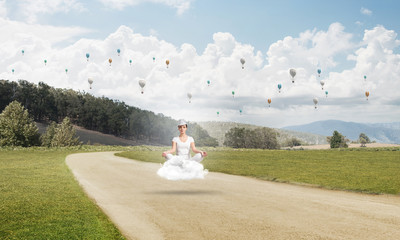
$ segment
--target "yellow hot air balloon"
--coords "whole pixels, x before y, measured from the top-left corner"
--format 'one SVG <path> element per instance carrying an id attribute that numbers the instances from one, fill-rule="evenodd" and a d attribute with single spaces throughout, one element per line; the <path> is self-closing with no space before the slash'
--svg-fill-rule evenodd
<path id="1" fill-rule="evenodd" d="M 109 60 L 110 65 L 111 67 L 112 60 L 110 57 Z"/>
<path id="2" fill-rule="evenodd" d="M 167 69 L 168 67 L 170 62 L 171 61 L 167 60 L 166 61 Z"/>
<path id="3" fill-rule="evenodd" d="M 365 92 L 366 100 L 368 100 L 369 95 L 369 91 L 367 91 Z"/>
<path id="4" fill-rule="evenodd" d="M 270 105 L 272 101 L 269 97 L 268 102 L 270 108 Z"/>

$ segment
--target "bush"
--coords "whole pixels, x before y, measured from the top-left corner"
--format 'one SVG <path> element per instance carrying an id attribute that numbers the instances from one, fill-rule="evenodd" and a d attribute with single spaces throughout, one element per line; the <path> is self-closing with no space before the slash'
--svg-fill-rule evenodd
<path id="1" fill-rule="evenodd" d="M 54 122 L 51 123 L 46 130 L 45 134 L 41 138 L 43 147 L 44 146 L 51 147 L 64 147 L 80 145 L 81 143 L 76 135 L 76 131 L 74 130 L 69 118 L 67 116 L 60 125 L 59 123 L 58 125 Z"/>
<path id="2" fill-rule="evenodd" d="M 272 129 L 264 127 L 265 128 L 259 128 L 252 130 L 247 129 L 243 128 L 239 128 L 235 127 L 230 129 L 225 135 L 224 145 L 229 147 L 238 148 L 249 148 L 272 149 L 278 149 L 279 145 L 277 139 L 277 133 Z"/>
<path id="3" fill-rule="evenodd" d="M 344 137 L 346 136 L 344 136 L 337 131 L 335 130 L 332 137 L 327 137 L 327 140 L 330 144 L 330 148 L 346 148 L 348 147 L 347 143 L 349 140 Z"/>
<path id="4" fill-rule="evenodd" d="M 55 122 L 51 122 L 49 126 L 47 127 L 46 131 L 41 137 L 41 142 L 42 146 L 49 147 L 51 147 L 52 141 L 56 132 L 57 127 L 57 123 Z"/>
<path id="5" fill-rule="evenodd" d="M 13 101 L 6 107 L 0 115 L 0 146 L 18 146 L 27 147 L 37 145 L 39 145 L 39 136 L 38 129 L 33 120 L 29 115 L 28 111 L 17 101 Z"/>
<path id="6" fill-rule="evenodd" d="M 284 145 L 292 148 L 292 147 L 296 146 L 300 146 L 302 145 L 302 141 L 294 137 L 291 137 L 293 138 L 286 140 L 288 141 L 285 141 Z"/>

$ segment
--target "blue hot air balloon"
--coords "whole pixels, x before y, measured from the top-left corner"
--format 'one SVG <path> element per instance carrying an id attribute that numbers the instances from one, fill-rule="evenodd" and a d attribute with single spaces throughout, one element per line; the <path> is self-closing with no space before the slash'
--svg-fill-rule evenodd
<path id="1" fill-rule="evenodd" d="M 89 61 L 90 54 L 88 53 L 86 53 L 87 62 L 88 61 Z"/>
<path id="2" fill-rule="evenodd" d="M 129 60 L 130 66 L 132 62 L 132 61 L 133 60 Z"/>
<path id="3" fill-rule="evenodd" d="M 278 84 L 278 85 L 279 94 L 282 87 L 282 85 L 280 84 Z"/>
<path id="4" fill-rule="evenodd" d="M 328 96 L 328 91 L 325 91 L 326 97 Z"/>
<path id="5" fill-rule="evenodd" d="M 317 71 L 318 73 L 319 78 L 320 77 L 321 71 L 321 69 L 318 69 Z"/>
<path id="6" fill-rule="evenodd" d="M 25 51 L 24 50 L 21 51 L 22 53 L 23 56 Z"/>
<path id="7" fill-rule="evenodd" d="M 118 56 L 120 56 L 120 51 L 121 53 L 120 49 L 117 49 Z"/>

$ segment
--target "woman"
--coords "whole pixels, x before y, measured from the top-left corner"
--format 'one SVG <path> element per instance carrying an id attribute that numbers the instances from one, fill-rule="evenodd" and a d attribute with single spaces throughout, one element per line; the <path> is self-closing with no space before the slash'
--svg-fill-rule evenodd
<path id="1" fill-rule="evenodd" d="M 198 178 L 203 178 L 209 172 L 206 170 L 204 170 L 203 165 L 199 163 L 207 156 L 207 152 L 199 150 L 195 147 L 194 139 L 186 134 L 187 128 L 187 124 L 184 120 L 180 120 L 178 124 L 178 129 L 180 133 L 179 137 L 174 137 L 172 141 L 172 148 L 169 150 L 162 153 L 162 156 L 166 158 L 166 161 L 157 173 L 160 176 L 170 180 L 178 180 Z M 191 157 L 190 150 L 197 154 Z M 177 155 L 171 155 L 176 151 Z"/>

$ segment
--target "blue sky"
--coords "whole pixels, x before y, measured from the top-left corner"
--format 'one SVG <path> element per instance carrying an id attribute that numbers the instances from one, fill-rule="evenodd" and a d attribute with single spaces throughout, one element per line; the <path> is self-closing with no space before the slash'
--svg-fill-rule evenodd
<path id="1" fill-rule="evenodd" d="M 326 29 L 332 22 L 341 22 L 347 30 L 354 33 L 356 37 L 362 37 L 364 28 L 370 28 L 378 24 L 384 25 L 386 28 L 398 31 L 400 27 L 398 12 L 400 5 L 399 1 L 348 1 L 344 0 L 336 1 L 254 1 L 201 0 L 192 2 L 189 8 L 180 15 L 175 8 L 163 4 L 146 2 L 133 6 L 128 6 L 121 10 L 107 7 L 98 1 L 91 0 L 82 2 L 82 6 L 86 9 L 81 11 L 72 10 L 67 13 L 47 14 L 38 17 L 38 23 L 60 26 L 81 26 L 96 31 L 88 36 L 104 38 L 110 33 L 114 31 L 121 25 L 127 25 L 137 32 L 145 35 L 150 34 L 152 28 L 158 33 L 158 37 L 176 45 L 191 43 L 201 52 L 211 40 L 213 32 L 230 32 L 241 42 L 253 45 L 258 50 L 267 51 L 270 44 L 287 36 L 296 36 L 301 32 L 308 29 Z M 368 15 L 360 13 L 361 8 L 369 9 L 372 13 Z M 21 16 L 11 13 L 9 17 L 22 20 Z M 361 27 L 355 22 L 361 22 Z"/>
<path id="2" fill-rule="evenodd" d="M 33 82 L 43 81 L 55 87 L 68 87 L 81 90 L 86 88 L 87 75 L 97 76 L 92 94 L 122 100 L 132 105 L 137 104 L 141 107 L 176 118 L 185 118 L 189 120 L 213 120 L 236 121 L 276 127 L 306 123 L 316 120 L 335 119 L 364 122 L 388 122 L 399 121 L 399 96 L 395 91 L 385 92 L 381 85 L 398 90 L 400 70 L 399 42 L 400 24 L 398 14 L 400 3 L 396 1 L 271 1 L 151 0 L 37 0 L 0 0 L 0 27 L 2 31 L 11 33 L 0 41 L 0 51 L 3 55 L 15 54 L 0 61 L 0 79 L 27 78 Z M 203 85 L 195 86 L 211 78 L 216 89 L 226 88 L 226 92 L 237 91 L 235 102 L 214 89 L 214 109 L 206 101 L 211 90 Z M 177 104 L 164 104 L 165 102 L 178 100 L 189 91 L 193 93 L 193 103 L 184 110 Z M 147 98 L 129 93 L 137 90 L 137 81 L 142 78 L 147 80 Z M 76 62 L 76 56 L 83 55 L 90 50 L 94 60 L 87 66 Z M 135 71 L 117 66 L 123 59 L 133 58 Z M 298 72 L 296 86 L 290 83 L 287 72 L 288 68 L 296 68 Z M 56 80 L 58 68 L 70 68 L 68 79 Z M 315 92 L 321 80 L 326 82 L 325 88 L 330 90 L 328 101 L 322 91 Z M 175 89 L 170 98 L 160 98 L 160 93 L 165 87 Z M 312 103 L 313 96 L 320 99 L 319 115 L 315 115 Z M 37 57 L 20 59 L 16 53 L 23 47 L 27 48 L 27 56 Z M 37 61 L 38 57 L 49 58 L 49 66 L 45 70 Z M 271 97 L 276 105 L 271 106 L 270 111 L 264 109 L 265 99 Z M 157 67 L 143 60 L 157 54 Z M 220 118 L 215 119 L 216 108 L 229 109 Z M 370 91 L 373 101 L 369 101 L 366 109 L 364 91 Z M 277 83 L 283 83 L 285 95 L 276 93 Z M 241 71 L 239 58 L 246 57 L 246 71 Z M 162 65 L 167 58 L 172 59 L 169 73 Z M 113 68 L 104 68 L 109 57 L 114 57 Z M 128 84 L 127 93 L 119 88 L 118 82 Z M 115 48 L 122 48 L 121 61 L 116 57 Z M 323 68 L 322 77 L 316 77 L 316 68 Z M 236 116 L 238 108 L 243 108 L 243 116 Z M 357 81 L 368 74 L 368 82 Z M 10 75 L 10 69 L 17 69 L 15 75 Z M 266 115 L 272 120 L 266 122 Z M 167 80 L 169 85 L 163 86 Z M 183 86 L 178 85 L 184 80 Z"/>

